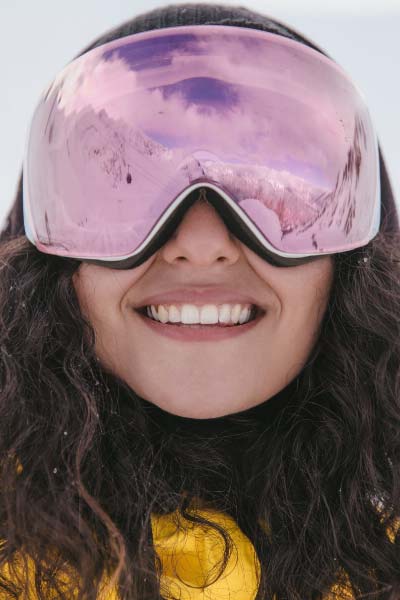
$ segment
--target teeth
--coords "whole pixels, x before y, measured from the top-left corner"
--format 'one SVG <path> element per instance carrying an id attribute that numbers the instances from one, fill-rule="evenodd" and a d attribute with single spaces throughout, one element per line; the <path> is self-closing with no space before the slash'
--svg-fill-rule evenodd
<path id="1" fill-rule="evenodd" d="M 231 313 L 231 318 L 233 322 L 237 322 L 239 319 L 241 311 L 241 306 L 240 304 L 236 304 L 232 310 Z"/>
<path id="2" fill-rule="evenodd" d="M 163 305 L 156 306 L 152 305 L 146 307 L 147 315 L 152 318 L 163 323 L 201 324 L 207 325 L 216 324 L 242 324 L 248 321 L 252 313 L 252 305 L 230 304 L 224 304 L 219 306 L 210 304 L 199 307 L 189 304 L 184 304 L 181 306 L 171 305 L 167 306 Z"/>
<path id="3" fill-rule="evenodd" d="M 177 308 L 177 307 L 173 305 L 171 306 L 170 306 L 168 311 L 169 315 L 169 321 L 173 323 L 179 323 L 181 318 L 180 312 Z"/>
<path id="4" fill-rule="evenodd" d="M 166 323 L 169 319 L 168 319 L 169 317 L 168 312 L 163 305 L 160 305 L 158 309 L 158 313 L 159 319 L 162 323 Z"/>
<path id="5" fill-rule="evenodd" d="M 192 305 L 183 305 L 181 311 L 181 322 L 187 324 L 195 324 L 200 322 L 199 314 L 199 310 L 196 306 Z"/>
<path id="6" fill-rule="evenodd" d="M 239 323 L 242 324 L 249 319 L 251 312 L 251 308 L 245 308 L 240 312 L 239 319 Z"/>
<path id="7" fill-rule="evenodd" d="M 219 322 L 222 323 L 228 323 L 230 322 L 231 314 L 231 308 L 229 304 L 223 304 L 219 309 Z"/>
<path id="8" fill-rule="evenodd" d="M 201 308 L 200 313 L 200 320 L 201 324 L 217 324 L 219 317 L 218 306 L 209 304 L 211 305 L 206 305 Z"/>

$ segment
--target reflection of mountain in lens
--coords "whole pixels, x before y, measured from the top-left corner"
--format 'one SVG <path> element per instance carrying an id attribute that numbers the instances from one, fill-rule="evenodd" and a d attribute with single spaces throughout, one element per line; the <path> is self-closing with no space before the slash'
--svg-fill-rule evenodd
<path id="1" fill-rule="evenodd" d="M 246 164 L 231 166 L 214 163 L 205 165 L 207 176 L 219 182 L 225 189 L 230 191 L 240 205 L 245 200 L 252 199 L 257 200 L 269 209 L 274 211 L 278 217 L 281 224 L 282 233 L 284 234 L 303 226 L 319 213 L 318 199 L 328 190 L 312 185 L 303 179 L 286 171 L 280 171 L 264 166 L 244 165 Z"/>
<path id="2" fill-rule="evenodd" d="M 239 202 L 240 206 L 261 232 L 264 233 L 270 243 L 276 248 L 280 248 L 283 235 L 281 224 L 278 216 L 276 212 L 267 206 L 258 199 L 252 198 L 247 198 Z"/>
<path id="3" fill-rule="evenodd" d="M 55 152 L 67 154 L 63 160 L 63 174 L 69 180 L 65 184 L 71 191 L 68 212 L 71 219 L 79 224 L 82 220 L 82 198 L 98 195 L 101 212 L 93 211 L 86 215 L 85 228 L 95 227 L 99 220 L 108 219 L 116 226 L 132 220 L 134 209 L 137 213 L 134 228 L 137 239 L 144 240 L 152 224 L 183 190 L 196 182 L 208 180 L 218 186 L 243 208 L 251 202 L 251 215 L 259 215 L 252 220 L 266 236 L 271 234 L 275 214 L 279 222 L 279 238 L 285 241 L 285 247 L 296 249 L 302 244 L 308 248 L 313 247 L 321 251 L 318 232 L 329 231 L 336 236 L 345 236 L 351 231 L 357 169 L 359 165 L 361 132 L 355 130 L 358 135 L 349 151 L 347 163 L 337 179 L 335 189 L 325 189 L 288 170 L 264 165 L 222 162 L 212 150 L 202 147 L 190 152 L 183 146 L 169 147 L 139 129 L 135 129 L 123 119 L 114 119 L 103 109 L 97 113 L 93 108 L 68 115 L 67 137 L 64 142 L 57 137 L 56 142 L 49 139 L 49 147 L 55 146 Z M 267 210 L 260 212 L 255 204 L 256 201 Z M 74 176 L 74 172 L 84 172 L 84 178 Z M 75 181 L 80 190 L 74 188 Z M 274 235 L 278 236 L 278 226 Z"/>

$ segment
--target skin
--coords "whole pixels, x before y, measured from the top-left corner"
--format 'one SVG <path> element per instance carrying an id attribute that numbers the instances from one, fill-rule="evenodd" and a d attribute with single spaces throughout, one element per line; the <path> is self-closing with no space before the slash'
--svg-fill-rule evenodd
<path id="1" fill-rule="evenodd" d="M 73 281 L 82 312 L 90 321 L 96 331 L 96 352 L 102 365 L 120 377 L 140 396 L 172 414 L 199 419 L 218 417 L 242 411 L 266 401 L 280 391 L 302 370 L 315 344 L 329 297 L 333 275 L 332 257 L 326 256 L 300 266 L 281 268 L 270 265 L 233 236 L 211 204 L 200 198 L 190 208 L 170 239 L 149 259 L 137 268 L 118 270 L 83 262 L 74 276 Z M 214 284 L 232 287 L 245 293 L 249 291 L 266 313 L 257 325 L 244 334 L 225 340 L 184 342 L 167 338 L 151 330 L 132 308 L 148 296 L 176 287 Z"/>

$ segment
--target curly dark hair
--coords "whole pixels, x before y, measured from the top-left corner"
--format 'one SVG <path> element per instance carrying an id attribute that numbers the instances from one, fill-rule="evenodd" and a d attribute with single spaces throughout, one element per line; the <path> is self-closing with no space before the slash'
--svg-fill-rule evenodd
<path id="1" fill-rule="evenodd" d="M 196 501 L 232 516 L 253 544 L 262 568 L 257 600 L 319 600 L 339 583 L 346 585 L 356 599 L 400 599 L 400 382 L 400 236 L 396 207 L 380 147 L 382 221 L 379 234 L 364 248 L 335 255 L 333 287 L 317 344 L 301 373 L 283 390 L 257 407 L 225 417 L 198 420 L 172 415 L 139 397 L 127 384 L 101 365 L 94 350 L 95 331 L 81 313 L 71 278 L 81 262 L 40 253 L 25 237 L 22 214 L 22 178 L 0 239 L 0 598 L 95 600 L 105 572 L 116 583 L 121 600 L 151 600 L 168 597 L 160 584 L 161 564 L 153 545 L 151 517 L 176 511 L 181 519 L 214 529 L 224 542 L 225 551 L 213 579 L 221 573 L 232 550 L 232 540 L 226 530 L 196 510 Z M 81 53 L 110 40 L 143 30 L 192 23 L 234 24 L 275 32 L 321 50 L 298 33 L 273 20 L 244 8 L 198 4 L 167 6 L 132 19 L 92 43 Z M 34 564 L 34 577 L 28 581 L 28 565 Z"/>

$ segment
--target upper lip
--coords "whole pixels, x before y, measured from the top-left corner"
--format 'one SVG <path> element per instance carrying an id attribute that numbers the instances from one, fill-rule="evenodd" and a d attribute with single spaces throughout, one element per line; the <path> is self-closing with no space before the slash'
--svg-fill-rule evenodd
<path id="1" fill-rule="evenodd" d="M 261 307 L 256 299 L 247 293 L 237 291 L 237 289 L 224 287 L 192 288 L 184 287 L 186 288 L 178 288 L 146 297 L 133 307 L 137 309 L 152 305 L 165 305 L 189 303 L 194 305 L 215 304 L 229 303 L 252 304 L 260 308 Z"/>

